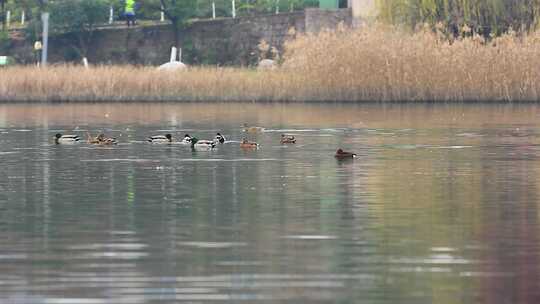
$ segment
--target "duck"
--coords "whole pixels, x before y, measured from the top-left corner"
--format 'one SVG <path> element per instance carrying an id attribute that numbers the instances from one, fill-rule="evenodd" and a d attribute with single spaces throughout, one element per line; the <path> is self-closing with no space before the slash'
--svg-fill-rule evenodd
<path id="1" fill-rule="evenodd" d="M 256 149 L 260 146 L 258 144 L 254 142 L 250 142 L 246 139 L 244 138 L 240 144 L 240 147 L 244 149 Z"/>
<path id="2" fill-rule="evenodd" d="M 223 144 L 225 141 L 226 140 L 225 137 L 218 132 L 215 137 L 215 140 L 220 143 Z"/>
<path id="3" fill-rule="evenodd" d="M 216 141 L 204 140 L 200 140 L 194 137 L 191 137 L 191 145 L 192 149 L 197 150 L 209 150 L 213 149 L 216 145 Z"/>
<path id="4" fill-rule="evenodd" d="M 113 145 L 117 144 L 117 142 L 116 138 L 107 137 L 103 134 L 99 134 L 98 136 L 94 137 L 89 136 L 87 141 L 89 144 L 104 145 Z"/>
<path id="5" fill-rule="evenodd" d="M 251 127 L 246 123 L 244 123 L 243 126 L 243 132 L 252 133 L 256 133 L 264 131 L 264 129 L 263 127 L 251 126 Z"/>
<path id="6" fill-rule="evenodd" d="M 281 134 L 281 141 L 280 139 L 281 144 L 295 144 L 296 142 L 296 141 L 295 137 L 291 135 Z"/>
<path id="7" fill-rule="evenodd" d="M 151 136 L 147 138 L 147 141 L 151 143 L 172 143 L 173 139 L 171 134 L 166 134 L 164 135 L 159 135 Z"/>
<path id="8" fill-rule="evenodd" d="M 78 135 L 63 135 L 59 133 L 57 133 L 54 138 L 56 144 L 67 144 L 79 142 L 81 139 L 82 138 Z"/>
<path id="9" fill-rule="evenodd" d="M 341 148 L 337 150 L 335 155 L 334 156 L 335 158 L 340 160 L 347 159 L 351 159 L 357 156 L 356 155 L 356 154 L 351 152 L 347 152 L 343 151 Z"/>
<path id="10" fill-rule="evenodd" d="M 185 134 L 183 140 L 180 142 L 181 144 L 190 145 L 192 144 L 192 138 L 189 134 Z"/>

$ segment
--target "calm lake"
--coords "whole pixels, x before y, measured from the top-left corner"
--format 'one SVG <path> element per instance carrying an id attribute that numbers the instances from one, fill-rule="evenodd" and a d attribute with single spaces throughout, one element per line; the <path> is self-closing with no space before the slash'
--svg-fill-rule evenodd
<path id="1" fill-rule="evenodd" d="M 444 105 L 248 104 L 138 104 L 0 105 L 0 303 L 87 303 L 462 303 L 538 303 L 540 299 L 540 105 Z M 212 151 L 192 151 L 188 146 L 145 143 L 146 136 L 170 133 L 179 141 L 186 132 L 201 139 L 211 139 L 219 131 L 229 140 Z M 77 134 L 85 138 L 87 133 L 103 132 L 118 139 L 117 146 L 54 145 L 55 133 Z M 338 147 L 359 154 L 353 161 L 337 161 L 333 156 Z M 238 145 L 243 136 L 260 144 L 259 150 L 242 150 Z M 296 145 L 280 145 L 281 133 L 295 135 Z M 242 129 L 242 123 L 265 128 L 259 132 L 246 134 Z"/>

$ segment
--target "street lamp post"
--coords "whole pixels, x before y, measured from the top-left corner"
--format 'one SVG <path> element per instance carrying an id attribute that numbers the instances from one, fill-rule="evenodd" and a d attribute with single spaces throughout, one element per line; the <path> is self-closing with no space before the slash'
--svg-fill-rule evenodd
<path id="1" fill-rule="evenodd" d="M 43 12 L 41 16 L 42 21 L 43 25 L 43 32 L 42 34 L 43 44 L 41 63 L 44 68 L 47 64 L 48 50 L 48 40 L 49 20 L 49 13 L 47 12 Z"/>
<path id="2" fill-rule="evenodd" d="M 48 48 L 48 42 L 49 20 L 49 12 L 43 10 L 41 16 L 42 24 L 43 28 L 42 39 L 43 40 L 42 47 L 42 53 L 41 64 L 44 68 L 47 64 Z M 42 0 L 42 5 L 44 6 L 47 4 L 48 0 Z"/>

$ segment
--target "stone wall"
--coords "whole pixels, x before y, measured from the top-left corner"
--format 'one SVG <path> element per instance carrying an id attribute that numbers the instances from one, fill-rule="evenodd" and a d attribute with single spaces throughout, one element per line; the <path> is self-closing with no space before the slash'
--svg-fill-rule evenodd
<path id="1" fill-rule="evenodd" d="M 187 56 L 186 61 L 192 63 L 203 63 L 233 65 L 247 65 L 257 62 L 259 54 L 258 45 L 262 39 L 270 45 L 282 50 L 283 43 L 289 38 L 289 30 L 293 27 L 296 31 L 305 32 L 304 13 L 291 13 L 285 14 L 238 18 L 234 19 L 212 20 L 202 21 L 195 23 L 186 31 L 182 33 L 182 44 Z"/>
<path id="2" fill-rule="evenodd" d="M 321 9 L 305 9 L 305 28 L 307 32 L 315 33 L 325 29 L 335 29 L 341 22 L 345 27 L 352 27 L 352 9 L 319 10 Z"/>
<path id="3" fill-rule="evenodd" d="M 180 39 L 183 55 L 183 61 L 190 64 L 249 65 L 257 62 L 259 57 L 258 43 L 262 40 L 281 51 L 286 40 L 290 38 L 290 29 L 294 28 L 296 32 L 317 32 L 324 28 L 334 28 L 342 21 L 346 26 L 351 24 L 351 13 L 350 9 L 321 11 L 317 9 L 309 9 L 304 12 L 237 18 L 225 18 L 213 20 L 202 20 L 193 22 L 190 27 L 180 33 Z M 158 25 L 132 28 L 120 27 L 107 28 L 96 31 L 87 54 L 90 63 L 97 64 L 125 64 L 158 65 L 168 61 L 171 47 L 174 43 L 174 34 L 170 25 Z M 77 39 L 71 34 L 50 38 L 49 58 L 51 63 L 70 61 L 79 61 L 80 55 L 72 45 L 76 44 Z M 35 61 L 35 56 L 32 52 L 32 41 L 19 41 L 10 49 L 10 53 L 19 63 L 29 63 Z"/>

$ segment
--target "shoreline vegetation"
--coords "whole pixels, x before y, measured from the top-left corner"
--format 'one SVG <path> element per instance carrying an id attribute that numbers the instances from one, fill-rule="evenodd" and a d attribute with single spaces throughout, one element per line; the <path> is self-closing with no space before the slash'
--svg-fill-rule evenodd
<path id="1" fill-rule="evenodd" d="M 425 28 L 412 33 L 389 26 L 375 25 L 354 30 L 342 28 L 317 34 L 300 35 L 286 44 L 281 65 L 274 70 L 257 70 L 250 68 L 194 67 L 181 71 L 159 71 L 154 67 L 116 66 L 97 66 L 88 68 L 65 65 L 42 68 L 30 67 L 9 67 L 0 70 L 0 102 L 168 102 L 172 101 L 261 102 L 497 102 L 538 102 L 540 90 L 540 32 L 519 35 L 513 32 L 487 40 L 481 36 L 473 34 L 466 28 L 462 30 L 461 38 L 450 39 L 442 32 Z"/>

